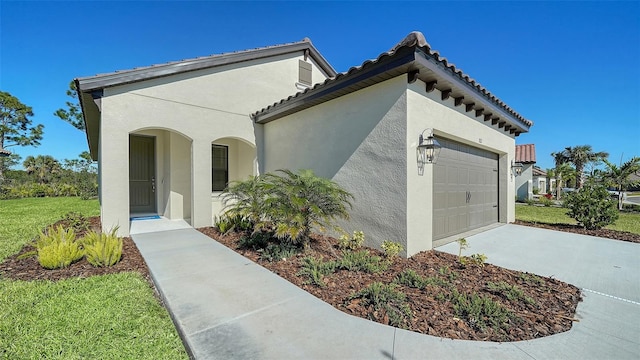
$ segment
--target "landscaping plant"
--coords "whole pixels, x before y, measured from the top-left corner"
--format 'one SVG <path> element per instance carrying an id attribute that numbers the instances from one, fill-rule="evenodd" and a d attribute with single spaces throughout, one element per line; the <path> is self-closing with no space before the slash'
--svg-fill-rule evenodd
<path id="1" fill-rule="evenodd" d="M 385 255 L 388 259 L 391 259 L 398 256 L 404 249 L 402 245 L 398 243 L 386 240 L 383 242 L 381 246 L 383 251 L 384 251 Z"/>
<path id="2" fill-rule="evenodd" d="M 68 267 L 72 263 L 81 259 L 84 254 L 82 249 L 79 243 L 75 241 L 75 231 L 71 228 L 66 230 L 60 226 L 56 229 L 51 228 L 46 232 L 41 232 L 36 243 L 36 248 L 38 260 L 41 266 L 47 269 L 56 269 Z"/>
<path id="3" fill-rule="evenodd" d="M 605 187 L 592 181 L 588 181 L 580 190 L 567 195 L 564 205 L 570 210 L 566 214 L 576 220 L 581 227 L 590 230 L 599 229 L 615 222 L 619 216 L 617 208 L 617 202 L 611 198 Z"/>
<path id="4" fill-rule="evenodd" d="M 108 233 L 103 233 L 92 231 L 88 232 L 86 236 L 81 239 L 82 245 L 83 243 L 86 260 L 92 265 L 96 267 L 108 267 L 114 265 L 121 260 L 123 245 L 123 240 L 116 235 L 117 227 Z"/>

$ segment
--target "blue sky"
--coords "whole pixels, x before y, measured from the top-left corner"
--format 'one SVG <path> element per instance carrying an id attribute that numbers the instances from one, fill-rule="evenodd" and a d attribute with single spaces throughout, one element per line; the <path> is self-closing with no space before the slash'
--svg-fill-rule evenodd
<path id="1" fill-rule="evenodd" d="M 535 143 L 539 167 L 548 168 L 554 166 L 550 153 L 571 146 L 589 144 L 596 151 L 608 151 L 613 162 L 640 155 L 640 2 L 261 2 L 167 2 L 163 1 L 73 2 L 25 2 L 1 0 L 0 5 L 0 89 L 13 95 L 34 109 L 33 122 L 45 124 L 44 140 L 39 148 L 9 148 L 22 156 L 48 154 L 60 159 L 74 158 L 87 148 L 85 135 L 52 115 L 68 100 L 65 91 L 73 78 L 195 57 L 296 41 L 308 37 L 338 72 L 342 72 L 386 51 L 412 31 L 421 31 L 431 46 L 522 115 L 535 122 L 530 132 L 515 139 L 518 144 Z"/>

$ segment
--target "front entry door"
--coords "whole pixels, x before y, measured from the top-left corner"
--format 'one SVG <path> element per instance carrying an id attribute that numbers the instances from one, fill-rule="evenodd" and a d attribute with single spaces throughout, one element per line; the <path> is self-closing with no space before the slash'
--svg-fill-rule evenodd
<path id="1" fill-rule="evenodd" d="M 156 213 L 155 174 L 155 137 L 130 135 L 129 154 L 129 181 L 130 203 L 130 213 Z"/>

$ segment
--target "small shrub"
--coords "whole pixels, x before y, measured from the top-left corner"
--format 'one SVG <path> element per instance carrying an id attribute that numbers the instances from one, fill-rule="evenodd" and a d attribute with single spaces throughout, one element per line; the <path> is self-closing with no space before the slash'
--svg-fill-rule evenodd
<path id="1" fill-rule="evenodd" d="M 363 231 L 354 231 L 352 237 L 347 235 L 343 235 L 339 238 L 338 247 L 344 250 L 357 250 L 361 248 L 364 244 L 365 238 Z"/>
<path id="2" fill-rule="evenodd" d="M 528 284 L 539 285 L 544 285 L 545 283 L 544 279 L 534 274 L 524 273 L 519 273 L 519 278 L 523 281 Z"/>
<path id="3" fill-rule="evenodd" d="M 83 243 L 86 259 L 93 267 L 109 267 L 114 265 L 120 261 L 122 256 L 123 242 L 116 234 L 117 228 L 107 233 L 102 233 L 94 231 L 88 232 L 81 240 L 82 245 Z"/>
<path id="4" fill-rule="evenodd" d="M 41 232 L 36 243 L 36 249 L 38 257 L 38 261 L 43 268 L 50 269 L 56 269 L 68 267 L 72 263 L 79 260 L 84 256 L 83 251 L 79 244 L 75 240 L 75 231 L 71 228 L 65 230 L 61 225 L 56 229 L 49 229 L 47 233 Z"/>
<path id="5" fill-rule="evenodd" d="M 458 256 L 460 260 L 462 257 L 462 251 L 468 248 L 469 247 L 468 244 L 467 240 L 465 238 L 461 238 L 457 240 L 457 241 L 459 245 L 459 252 Z"/>
<path id="6" fill-rule="evenodd" d="M 404 250 L 404 248 L 401 244 L 394 242 L 386 240 L 384 240 L 381 246 L 384 252 L 386 257 L 390 259 L 399 256 L 400 252 Z"/>
<path id="7" fill-rule="evenodd" d="M 565 202 L 565 206 L 569 209 L 567 215 L 576 220 L 581 227 L 590 230 L 599 229 L 613 223 L 617 220 L 619 215 L 616 200 L 612 199 L 604 186 L 591 182 L 587 182 L 582 188 L 567 195 Z"/>
<path id="8" fill-rule="evenodd" d="M 372 305 L 375 312 L 384 310 L 389 320 L 389 325 L 396 327 L 407 328 L 412 315 L 411 309 L 406 301 L 406 295 L 396 289 L 397 284 L 384 284 L 380 282 L 374 282 L 357 293 L 350 296 L 349 301 L 358 298 L 362 299 L 365 306 Z M 370 312 L 370 318 L 374 320 L 375 315 Z"/>
<path id="9" fill-rule="evenodd" d="M 253 225 L 249 219 L 245 217 L 238 214 L 234 215 L 225 214 L 215 219 L 214 225 L 221 233 L 225 234 L 234 231 L 246 231 L 252 229 Z"/>
<path id="10" fill-rule="evenodd" d="M 485 262 L 488 258 L 485 254 L 481 254 L 477 253 L 479 254 L 473 254 L 468 257 L 464 256 L 460 257 L 459 260 L 460 263 L 465 266 L 469 264 L 474 264 L 481 267 L 484 267 Z"/>
<path id="11" fill-rule="evenodd" d="M 439 267 L 438 271 L 440 275 L 446 277 L 449 281 L 453 281 L 457 278 L 458 274 L 454 271 L 450 270 L 449 266 Z"/>
<path id="12" fill-rule="evenodd" d="M 339 268 L 351 271 L 362 271 L 370 273 L 376 273 L 381 272 L 387 269 L 388 265 L 381 257 L 372 255 L 366 250 L 362 250 L 357 252 L 347 251 L 343 251 L 342 258 L 338 262 L 338 266 Z"/>
<path id="13" fill-rule="evenodd" d="M 300 252 L 300 248 L 295 245 L 287 243 L 269 243 L 264 249 L 258 250 L 260 253 L 260 259 L 266 261 L 271 262 L 285 260 L 295 255 Z"/>
<path id="14" fill-rule="evenodd" d="M 325 262 L 321 259 L 317 259 L 309 256 L 302 259 L 302 269 L 298 272 L 297 276 L 304 276 L 309 279 L 304 283 L 313 284 L 321 287 L 325 287 L 324 277 L 335 272 L 337 266 L 336 262 L 332 261 Z"/>
<path id="15" fill-rule="evenodd" d="M 78 212 L 68 212 L 62 220 L 68 225 L 66 226 L 73 228 L 75 232 L 81 232 L 89 230 L 90 226 L 90 220 Z"/>
<path id="16" fill-rule="evenodd" d="M 394 281 L 399 284 L 419 289 L 423 289 L 429 285 L 445 286 L 449 284 L 446 280 L 434 277 L 426 277 L 418 275 L 413 269 L 407 269 L 397 275 Z"/>
<path id="17" fill-rule="evenodd" d="M 535 204 L 535 201 L 534 200 L 530 198 L 526 198 L 525 200 L 524 198 L 524 202 L 528 205 L 530 206 Z"/>
<path id="18" fill-rule="evenodd" d="M 547 196 L 541 196 L 538 201 L 539 201 L 539 203 L 546 207 L 550 207 L 554 203 L 552 199 L 545 197 Z"/>
<path id="19" fill-rule="evenodd" d="M 261 250 L 266 248 L 269 244 L 274 234 L 267 232 L 258 232 L 248 235 L 243 235 L 238 241 L 238 249 L 244 249 Z"/>
<path id="20" fill-rule="evenodd" d="M 525 292 L 515 285 L 511 285 L 503 281 L 498 283 L 490 282 L 487 283 L 487 287 L 491 292 L 496 293 L 503 295 L 510 301 L 518 301 L 523 300 L 529 304 L 535 304 L 535 300 L 523 293 Z"/>
<path id="21" fill-rule="evenodd" d="M 475 292 L 470 295 L 459 293 L 455 288 L 452 292 L 450 301 L 452 302 L 455 314 L 466 321 L 471 326 L 478 329 L 483 330 L 488 326 L 498 329 L 507 329 L 509 326 L 509 321 L 516 316 L 510 311 L 497 302 L 488 297 L 482 296 L 478 296 Z"/>
<path id="22" fill-rule="evenodd" d="M 534 195 L 538 195 L 540 191 L 540 189 L 538 188 L 534 188 L 532 192 L 533 192 Z"/>

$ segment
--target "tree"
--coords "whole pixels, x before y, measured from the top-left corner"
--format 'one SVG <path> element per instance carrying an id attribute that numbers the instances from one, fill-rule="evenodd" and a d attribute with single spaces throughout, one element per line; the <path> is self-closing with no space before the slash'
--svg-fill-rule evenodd
<path id="1" fill-rule="evenodd" d="M 69 88 L 65 93 L 74 100 L 66 102 L 67 109 L 59 109 L 54 112 L 54 115 L 67 122 L 79 130 L 83 131 L 85 130 L 85 126 L 80 105 L 78 102 L 78 97 L 76 85 L 74 81 L 70 81 Z"/>
<path id="2" fill-rule="evenodd" d="M 5 175 L 9 176 L 7 173 L 11 168 L 12 167 L 21 163 L 21 156 L 17 154 L 11 154 L 7 157 L 1 157 L 0 160 L 0 174 Z M 5 178 L 4 180 L 1 176 L 0 179 L 0 186 L 4 182 Z"/>
<path id="3" fill-rule="evenodd" d="M 12 146 L 39 146 L 42 139 L 43 127 L 42 123 L 31 127 L 32 121 L 28 118 L 33 116 L 32 108 L 22 103 L 15 97 L 9 93 L 0 91 L 0 151 Z M 3 170 L 6 166 L 4 164 L 6 158 L 0 156 L 0 182 L 3 178 Z"/>
<path id="4" fill-rule="evenodd" d="M 579 189 L 583 186 L 584 172 L 584 168 L 588 163 L 602 160 L 608 157 L 608 153 L 604 152 L 593 152 L 591 145 L 579 145 L 581 146 L 567 147 L 560 153 L 565 162 L 573 163 L 576 171 L 576 188 Z"/>
<path id="5" fill-rule="evenodd" d="M 615 187 L 618 192 L 618 209 L 622 211 L 623 203 L 623 191 L 627 191 L 630 187 L 640 185 L 640 181 L 635 181 L 631 179 L 631 176 L 640 170 L 640 157 L 634 157 L 619 166 L 617 166 L 605 159 L 603 160 L 606 167 L 603 176 L 606 183 Z"/>
<path id="6" fill-rule="evenodd" d="M 36 178 L 40 184 L 44 184 L 48 183 L 52 180 L 54 175 L 59 174 L 62 169 L 60 163 L 50 155 L 39 155 L 36 157 L 28 156 L 23 163 L 23 165 L 28 174 L 34 174 Z"/>
<path id="7" fill-rule="evenodd" d="M 613 223 L 618 219 L 619 215 L 615 202 L 610 196 L 608 192 L 604 186 L 593 181 L 587 181 L 584 187 L 568 195 L 564 205 L 570 210 L 566 214 L 576 220 L 581 227 L 590 230 L 599 229 Z"/>

